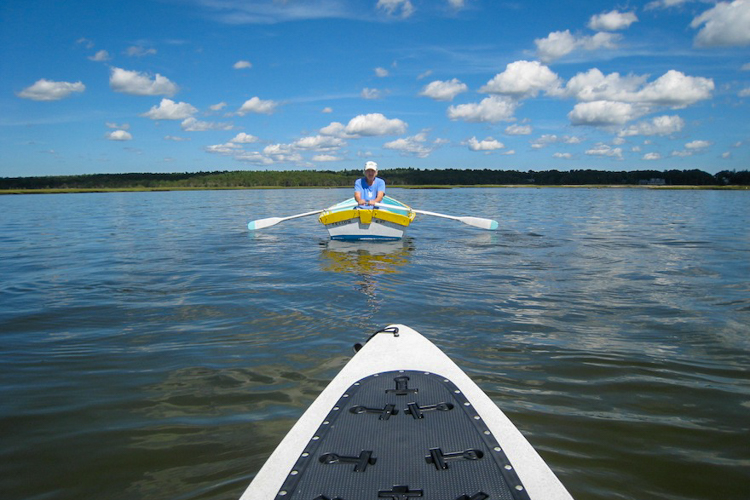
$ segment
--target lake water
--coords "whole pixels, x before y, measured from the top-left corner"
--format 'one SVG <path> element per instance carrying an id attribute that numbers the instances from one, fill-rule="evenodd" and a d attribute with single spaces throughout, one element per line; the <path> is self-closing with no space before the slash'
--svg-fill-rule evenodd
<path id="1" fill-rule="evenodd" d="M 745 500 L 750 497 L 750 193 L 731 191 L 670 191 L 639 189 L 523 189 L 388 190 L 391 195 L 421 210 L 498 219 L 501 229 L 490 233 L 450 220 L 419 216 L 402 242 L 379 244 L 332 243 L 314 216 L 290 221 L 251 235 L 247 221 L 323 208 L 350 196 L 350 190 L 268 190 L 0 196 L 0 430 L 0 489 L 3 499 L 236 499 L 295 420 L 352 355 L 351 345 L 390 323 L 406 323 L 434 341 L 486 391 L 535 446 L 576 499 L 696 499 Z"/>

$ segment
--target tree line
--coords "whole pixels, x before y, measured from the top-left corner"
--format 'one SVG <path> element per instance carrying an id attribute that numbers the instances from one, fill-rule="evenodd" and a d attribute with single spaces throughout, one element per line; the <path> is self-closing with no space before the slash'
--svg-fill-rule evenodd
<path id="1" fill-rule="evenodd" d="M 430 169 L 396 168 L 383 170 L 379 174 L 389 185 L 414 186 L 534 185 L 635 185 L 650 183 L 672 186 L 703 186 L 750 185 L 750 171 L 722 171 L 713 175 L 700 170 L 673 170 L 663 171 L 649 170 L 627 171 L 576 170 L 564 171 L 553 170 L 537 171 L 525 171 L 480 169 Z M 349 187 L 363 174 L 358 170 L 330 171 L 305 170 L 301 171 L 234 171 L 179 173 L 134 173 L 0 178 L 0 189 L 6 190 L 61 189 L 96 189 L 245 188 L 274 187 Z"/>

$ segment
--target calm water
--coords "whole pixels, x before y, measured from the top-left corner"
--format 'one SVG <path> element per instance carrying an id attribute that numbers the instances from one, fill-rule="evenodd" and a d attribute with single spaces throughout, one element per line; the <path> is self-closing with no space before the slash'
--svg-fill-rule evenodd
<path id="1" fill-rule="evenodd" d="M 226 191 L 0 196 L 0 433 L 0 489 L 3 499 L 236 499 L 293 422 L 351 356 L 351 345 L 389 323 L 407 323 L 433 340 L 482 386 L 536 447 L 577 499 L 748 499 L 750 489 L 750 192 L 624 190 L 620 189 L 502 189 L 392 190 L 388 193 L 422 210 L 497 218 L 501 230 L 490 233 L 444 219 L 419 217 L 404 241 L 393 244 L 332 244 L 314 217 L 286 222 L 253 235 L 246 231 L 247 220 L 319 209 L 350 196 L 349 190 Z"/>

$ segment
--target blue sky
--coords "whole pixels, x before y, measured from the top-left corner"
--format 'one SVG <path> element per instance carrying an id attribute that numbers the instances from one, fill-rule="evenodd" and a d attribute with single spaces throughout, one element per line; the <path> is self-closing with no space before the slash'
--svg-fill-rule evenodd
<path id="1" fill-rule="evenodd" d="M 371 0 L 227 0 L 39 1 L 1 0 L 0 9 L 0 177 L 95 173 L 239 170 L 358 169 L 368 160 L 376 160 L 383 170 L 396 167 L 435 168 L 657 170 L 698 168 L 708 172 L 750 169 L 750 0 L 723 2 L 675 0 L 633 1 Z"/>

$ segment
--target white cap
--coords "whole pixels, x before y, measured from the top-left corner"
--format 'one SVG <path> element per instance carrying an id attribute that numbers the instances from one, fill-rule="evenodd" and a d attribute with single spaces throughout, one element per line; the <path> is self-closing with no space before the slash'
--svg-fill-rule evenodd
<path id="1" fill-rule="evenodd" d="M 366 171 L 369 170 L 373 170 L 377 171 L 378 169 L 377 163 L 373 161 L 367 161 L 365 164 L 364 170 Z"/>

